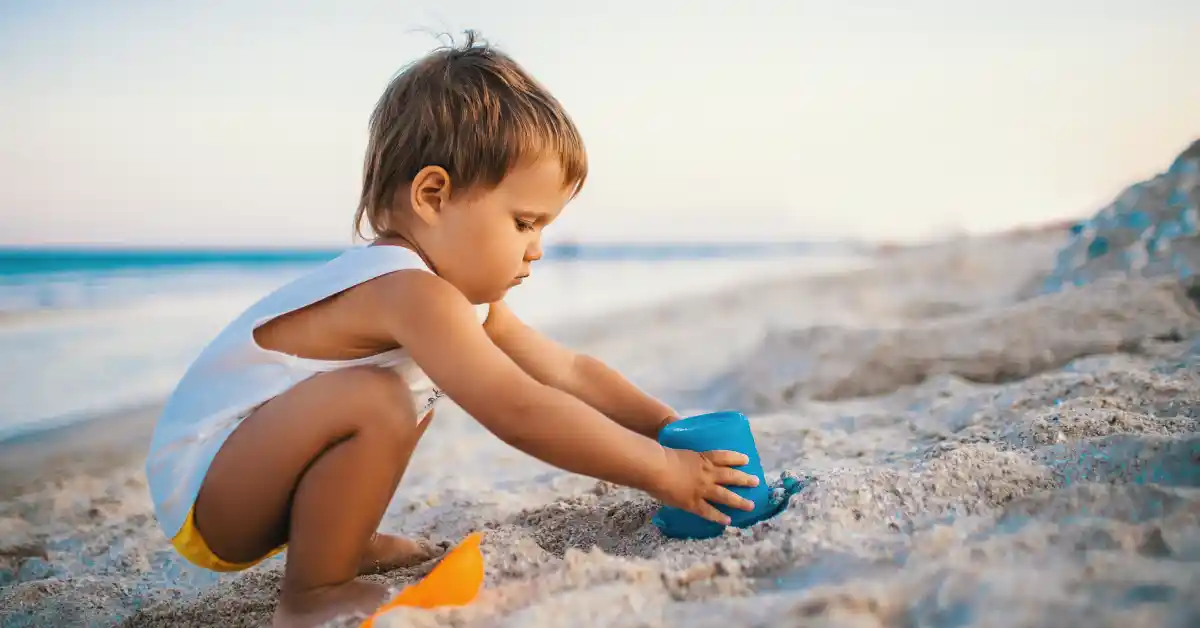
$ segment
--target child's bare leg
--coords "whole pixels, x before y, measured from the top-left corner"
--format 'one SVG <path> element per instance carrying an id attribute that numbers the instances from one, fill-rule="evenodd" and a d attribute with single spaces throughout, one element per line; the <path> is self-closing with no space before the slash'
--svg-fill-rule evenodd
<path id="1" fill-rule="evenodd" d="M 376 532 L 370 539 L 367 550 L 360 564 L 359 575 L 384 573 L 396 569 L 417 564 L 436 557 L 445 552 L 448 546 L 436 544 L 424 539 L 413 539 Z M 418 428 L 418 440 L 433 420 L 434 411 L 430 411 Z"/>
<path id="2" fill-rule="evenodd" d="M 427 423 L 417 427 L 406 385 L 396 374 L 377 368 L 353 368 L 314 376 L 259 408 L 238 427 L 215 458 L 198 497 L 195 510 L 197 528 L 214 553 L 226 561 L 239 562 L 257 559 L 284 542 L 288 543 L 285 575 L 275 619 L 276 625 L 315 625 L 347 612 L 369 612 L 382 603 L 385 590 L 381 585 L 354 579 L 364 567 L 377 560 L 403 562 L 396 552 L 412 551 L 416 547 L 372 538 Z M 411 555 L 414 563 L 429 556 Z"/>

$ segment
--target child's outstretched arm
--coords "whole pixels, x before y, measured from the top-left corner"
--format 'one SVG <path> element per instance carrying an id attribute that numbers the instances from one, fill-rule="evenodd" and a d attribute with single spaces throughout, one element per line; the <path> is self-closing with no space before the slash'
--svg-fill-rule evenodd
<path id="1" fill-rule="evenodd" d="M 619 373 L 595 358 L 574 352 L 528 326 L 503 302 L 492 303 L 484 329 L 495 344 L 523 369 L 541 383 L 571 394 L 621 425 L 639 434 L 655 439 L 663 426 L 678 418 L 675 411 L 667 405 L 642 391 Z"/>
<path id="2" fill-rule="evenodd" d="M 759 478 L 731 468 L 746 464 L 746 455 L 729 451 L 696 452 L 664 448 L 655 441 L 625 429 L 573 395 L 536 381 L 486 335 L 471 305 L 456 288 L 435 275 L 419 271 L 399 271 L 366 283 L 356 293 L 354 310 L 362 314 L 355 327 L 365 330 L 373 342 L 393 342 L 405 348 L 438 387 L 486 428 L 508 444 L 561 469 L 643 490 L 665 503 L 726 525 L 730 519 L 711 505 L 715 503 L 751 511 L 755 505 L 729 490 L 728 486 L 756 486 Z"/>

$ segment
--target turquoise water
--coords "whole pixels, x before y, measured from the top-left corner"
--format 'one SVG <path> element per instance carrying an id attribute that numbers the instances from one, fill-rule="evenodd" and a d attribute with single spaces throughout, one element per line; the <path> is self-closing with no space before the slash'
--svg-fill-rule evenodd
<path id="1" fill-rule="evenodd" d="M 58 249 L 0 249 L 0 439 L 156 401 L 166 395 L 204 344 L 238 313 L 274 288 L 341 253 L 341 249 Z M 853 256 L 846 246 L 802 244 L 614 244 L 550 246 L 531 279 L 510 293 L 508 303 L 531 325 L 549 325 L 721 288 L 750 279 L 837 266 Z"/>

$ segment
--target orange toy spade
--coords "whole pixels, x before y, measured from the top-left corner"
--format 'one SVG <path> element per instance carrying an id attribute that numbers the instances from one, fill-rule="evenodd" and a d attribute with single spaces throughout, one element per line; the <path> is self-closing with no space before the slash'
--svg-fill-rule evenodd
<path id="1" fill-rule="evenodd" d="M 371 628 L 379 617 L 389 611 L 401 607 L 414 607 L 427 609 L 445 606 L 460 606 L 468 604 L 476 598 L 482 586 L 484 577 L 483 557 L 480 548 L 481 534 L 476 532 L 469 535 L 454 549 L 450 550 L 425 578 L 399 592 L 394 598 L 382 606 L 362 624 L 360 628 Z"/>

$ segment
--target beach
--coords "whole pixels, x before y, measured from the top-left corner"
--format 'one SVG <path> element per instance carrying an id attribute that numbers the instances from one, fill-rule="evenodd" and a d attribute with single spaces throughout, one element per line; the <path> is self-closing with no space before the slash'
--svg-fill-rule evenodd
<path id="1" fill-rule="evenodd" d="M 736 408 L 749 416 L 769 482 L 787 473 L 804 483 L 782 515 L 704 542 L 667 540 L 649 522 L 657 505 L 641 493 L 557 470 L 504 445 L 450 403 L 442 409 L 416 454 L 381 529 L 451 543 L 482 530 L 487 577 L 480 599 L 464 608 L 389 613 L 377 626 L 1182 626 L 1200 624 L 1200 321 L 1190 283 L 1170 277 L 1103 281 L 1048 295 L 1030 292 L 1052 269 L 1066 236 L 1061 230 L 1040 230 L 878 250 L 854 268 L 767 278 L 552 329 L 555 338 L 604 360 L 685 414 Z M 284 561 L 278 556 L 244 573 L 215 576 L 190 567 L 173 553 L 154 521 L 141 466 L 155 407 L 147 406 L 72 429 L 24 438 L 0 448 L 0 614 L 3 626 L 259 626 L 269 622 Z M 429 563 L 371 578 L 402 588 L 430 571 Z"/>

